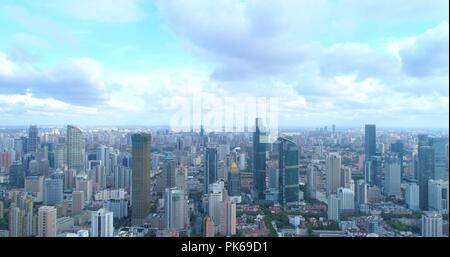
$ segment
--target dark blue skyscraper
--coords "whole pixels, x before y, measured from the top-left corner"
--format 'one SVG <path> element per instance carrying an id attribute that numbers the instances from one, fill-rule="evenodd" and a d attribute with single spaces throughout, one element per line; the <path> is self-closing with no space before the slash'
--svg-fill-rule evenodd
<path id="1" fill-rule="evenodd" d="M 293 204 L 298 203 L 299 199 L 299 163 L 298 148 L 295 142 L 285 138 L 279 138 L 279 145 L 280 143 L 279 152 L 280 150 L 279 157 L 279 200 L 280 204 Z"/>
<path id="2" fill-rule="evenodd" d="M 206 148 L 205 160 L 204 169 L 204 193 L 207 194 L 208 192 L 209 185 L 216 182 L 218 177 L 217 174 L 218 159 L 217 158 L 217 148 L 215 147 L 210 146 Z"/>
<path id="3" fill-rule="evenodd" d="M 401 140 L 397 140 L 396 142 L 391 144 L 391 151 L 392 153 L 396 153 L 398 158 L 400 162 L 401 175 L 403 179 L 404 168 L 403 164 L 404 148 L 403 143 Z"/>
<path id="4" fill-rule="evenodd" d="M 266 150 L 268 141 L 267 132 L 266 132 L 261 118 L 256 118 L 256 124 L 255 131 L 253 135 L 253 170 L 254 168 L 253 184 L 255 196 L 258 199 L 265 199 L 266 181 Z"/>
<path id="5" fill-rule="evenodd" d="M 32 153 L 36 152 L 39 142 L 38 133 L 38 129 L 36 125 L 31 125 L 29 128 L 28 132 L 27 147 L 27 151 Z"/>
<path id="6" fill-rule="evenodd" d="M 422 210 L 427 210 L 428 206 L 428 181 L 433 178 L 434 168 L 434 151 L 433 147 L 424 145 L 419 147 L 419 162 L 418 160 L 419 168 L 419 172 L 418 176 L 419 184 L 419 205 Z"/>
<path id="7" fill-rule="evenodd" d="M 376 154 L 376 125 L 365 125 L 365 146 L 364 144 L 365 150 L 365 157 L 367 161 L 368 159 L 368 158 Z"/>

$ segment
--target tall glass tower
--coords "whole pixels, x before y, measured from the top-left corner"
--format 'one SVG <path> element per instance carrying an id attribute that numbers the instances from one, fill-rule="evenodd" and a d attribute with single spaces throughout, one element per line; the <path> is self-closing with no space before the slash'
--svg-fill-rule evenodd
<path id="1" fill-rule="evenodd" d="M 365 125 L 365 158 L 366 160 L 370 157 L 376 154 L 376 125 L 372 125 L 369 124 Z"/>
<path id="2" fill-rule="evenodd" d="M 255 196 L 258 199 L 265 199 L 266 179 L 266 149 L 268 141 L 267 133 L 264 127 L 263 128 L 263 123 L 261 118 L 256 118 L 256 124 L 255 131 L 253 137 L 253 167 L 254 171 L 253 184 Z"/>
<path id="3" fill-rule="evenodd" d="M 279 156 L 280 160 L 279 161 L 279 202 L 284 205 L 289 204 L 293 204 L 298 203 L 299 199 L 299 155 L 298 147 L 295 142 L 285 138 L 279 138 L 280 147 L 279 148 L 280 153 Z"/>
<path id="4" fill-rule="evenodd" d="M 132 134 L 132 190 L 131 199 L 132 215 L 131 219 L 134 226 L 140 226 L 144 224 L 146 219 L 150 212 L 150 182 L 151 160 L 151 134 L 138 133 L 140 134 Z"/>
<path id="5" fill-rule="evenodd" d="M 204 178 L 204 188 L 205 192 L 203 193 L 207 194 L 208 192 L 209 185 L 216 182 L 218 177 L 217 175 L 218 159 L 217 148 L 215 147 L 210 146 L 206 148 L 205 160 L 204 171 L 205 169 Z"/>
<path id="6" fill-rule="evenodd" d="M 78 173 L 84 169 L 84 164 L 83 157 L 84 147 L 82 135 L 82 131 L 77 127 L 68 124 L 67 129 L 66 142 L 67 160 L 67 164 L 69 169 L 75 169 Z"/>

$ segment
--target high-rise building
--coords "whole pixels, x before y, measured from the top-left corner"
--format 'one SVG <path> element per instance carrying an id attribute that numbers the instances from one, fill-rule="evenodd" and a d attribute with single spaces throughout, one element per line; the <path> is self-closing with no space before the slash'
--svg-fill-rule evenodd
<path id="1" fill-rule="evenodd" d="M 43 206 L 38 209 L 38 236 L 41 237 L 56 237 L 57 229 L 56 223 L 57 215 L 57 210 L 55 207 L 51 206 Z"/>
<path id="2" fill-rule="evenodd" d="M 401 195 L 401 167 L 400 162 L 397 156 L 392 156 L 386 160 L 385 167 L 386 167 L 385 174 L 385 184 L 384 189 L 385 193 L 387 196 L 391 196 L 400 197 Z"/>
<path id="3" fill-rule="evenodd" d="M 448 214 L 449 210 L 449 183 L 450 182 L 439 179 L 440 180 L 429 180 L 428 185 L 428 210 L 438 212 L 442 214 Z"/>
<path id="4" fill-rule="evenodd" d="M 405 194 L 405 201 L 407 205 L 408 208 L 414 211 L 418 211 L 420 210 L 419 205 L 419 187 L 417 183 L 414 183 L 412 182 L 407 184 Z"/>
<path id="5" fill-rule="evenodd" d="M 218 161 L 217 148 L 212 146 L 210 146 L 206 148 L 206 150 L 204 168 L 205 171 L 204 176 L 204 181 L 205 193 L 209 192 L 209 188 L 210 184 L 214 183 L 217 181 L 218 177 Z"/>
<path id="6" fill-rule="evenodd" d="M 382 161 L 382 160 L 380 156 L 372 156 L 365 160 L 364 165 L 364 176 L 366 183 L 367 183 L 371 186 L 377 185 L 375 186 L 381 187 Z"/>
<path id="7" fill-rule="evenodd" d="M 299 154 L 298 147 L 295 142 L 289 139 L 285 138 L 279 138 L 279 163 L 279 202 L 284 205 L 295 204 L 299 202 Z"/>
<path id="8" fill-rule="evenodd" d="M 419 202 L 421 210 L 428 210 L 428 180 L 433 179 L 434 167 L 434 151 L 433 147 L 424 145 L 426 146 L 419 146 L 419 175 L 418 173 L 419 186 L 420 200 Z"/>
<path id="9" fill-rule="evenodd" d="M 181 190 L 177 188 L 166 188 L 165 193 L 165 200 L 164 198 L 165 207 L 166 229 L 174 229 L 176 230 L 185 229 L 187 225 L 187 201 L 184 190 Z"/>
<path id="10" fill-rule="evenodd" d="M 103 202 L 103 207 L 104 209 L 113 213 L 113 217 L 118 219 L 122 219 L 123 218 L 128 217 L 128 201 L 123 199 L 118 200 L 114 199 L 111 199 L 111 200 Z"/>
<path id="11" fill-rule="evenodd" d="M 91 215 L 91 236 L 94 237 L 113 237 L 114 233 L 113 218 L 113 213 L 105 210 L 106 209 L 101 208 L 101 209 L 92 212 Z"/>
<path id="12" fill-rule="evenodd" d="M 443 219 L 441 215 L 439 213 L 435 212 L 425 212 L 422 216 L 422 224 L 421 229 L 423 238 L 424 237 L 442 237 L 443 235 Z"/>
<path id="13" fill-rule="evenodd" d="M 310 195 L 314 194 L 315 190 L 316 192 L 317 184 L 316 171 L 314 166 L 312 166 L 308 168 L 307 173 L 307 182 L 308 190 Z"/>
<path id="14" fill-rule="evenodd" d="M 59 178 L 48 178 L 44 180 L 44 197 L 43 201 L 44 205 L 50 206 L 54 206 L 63 202 L 63 180 Z"/>
<path id="15" fill-rule="evenodd" d="M 254 172 L 253 181 L 253 189 L 255 198 L 260 199 L 265 199 L 266 183 L 266 150 L 268 142 L 268 135 L 261 118 L 256 118 L 256 122 L 255 131 L 253 135 L 253 168 Z"/>
<path id="16" fill-rule="evenodd" d="M 430 138 L 430 145 L 433 149 L 434 157 L 434 162 L 433 166 L 434 170 L 432 178 L 435 180 L 441 179 L 444 180 L 448 180 L 448 169 L 447 171 L 448 159 L 447 149 L 448 143 L 448 138 L 442 137 L 437 137 L 433 138 Z"/>
<path id="17" fill-rule="evenodd" d="M 28 132 L 27 147 L 28 152 L 35 153 L 39 144 L 38 129 L 36 125 L 31 125 L 29 128 Z"/>
<path id="18" fill-rule="evenodd" d="M 228 177 L 228 182 L 227 184 L 228 188 L 228 192 L 229 196 L 241 196 L 241 185 L 239 169 L 237 166 L 237 165 L 234 161 L 230 166 L 230 171 Z"/>
<path id="19" fill-rule="evenodd" d="M 204 231 L 205 237 L 215 237 L 215 227 L 216 227 L 211 217 L 207 216 L 206 218 L 205 216 L 205 220 L 204 222 L 205 226 Z"/>
<path id="20" fill-rule="evenodd" d="M 364 144 L 365 149 L 365 156 L 366 160 L 370 157 L 376 154 L 376 125 L 365 124 L 365 146 Z"/>
<path id="21" fill-rule="evenodd" d="M 132 192 L 131 197 L 132 201 L 131 204 L 132 210 L 131 214 L 132 218 L 132 224 L 138 226 L 143 225 L 150 212 L 150 183 L 151 161 L 151 134 L 138 133 L 140 134 L 132 134 Z"/>
<path id="22" fill-rule="evenodd" d="M 356 184 L 355 193 L 356 199 L 355 204 L 356 202 L 356 207 L 359 211 L 362 204 L 363 205 L 364 205 L 368 203 L 368 184 L 363 180 L 358 180 Z"/>
<path id="23" fill-rule="evenodd" d="M 166 188 L 171 188 L 176 187 L 176 163 L 173 157 L 170 153 L 167 153 L 164 159 L 164 174 L 166 177 Z"/>
<path id="24" fill-rule="evenodd" d="M 80 213 L 83 211 L 85 203 L 84 197 L 85 195 L 84 191 L 76 191 L 72 192 L 72 215 L 75 215 Z"/>
<path id="25" fill-rule="evenodd" d="M 25 173 L 24 170 L 23 166 L 20 162 L 16 161 L 14 161 L 10 168 L 9 183 L 12 188 L 24 188 Z"/>
<path id="26" fill-rule="evenodd" d="M 401 174 L 401 178 L 403 179 L 404 171 L 403 156 L 404 158 L 404 146 L 402 141 L 401 140 L 397 140 L 396 142 L 391 144 L 391 149 L 390 147 L 391 153 L 395 153 L 397 155 L 400 165 Z"/>
<path id="27" fill-rule="evenodd" d="M 339 188 L 338 188 L 339 208 L 339 212 L 342 213 L 353 213 L 355 209 L 354 206 L 355 200 L 354 193 L 351 189 L 347 188 L 343 188 L 341 187 Z"/>
<path id="28" fill-rule="evenodd" d="M 84 193 L 84 199 L 86 202 L 90 202 L 92 200 L 93 194 L 93 187 L 92 180 L 87 177 L 86 175 L 81 174 L 77 176 L 76 175 L 75 184 L 75 190 L 78 191 L 83 191 Z"/>
<path id="29" fill-rule="evenodd" d="M 327 207 L 328 219 L 330 220 L 339 221 L 339 210 L 340 206 L 339 199 L 335 194 L 330 194 L 328 197 L 328 209 Z"/>
<path id="30" fill-rule="evenodd" d="M 335 194 L 337 193 L 337 189 L 341 186 L 341 156 L 337 153 L 331 153 L 327 156 L 326 163 L 326 179 L 327 191 L 327 195 Z"/>
<path id="31" fill-rule="evenodd" d="M 227 199 L 227 200 L 223 202 L 223 212 L 221 216 L 221 227 L 220 231 L 222 235 L 228 236 L 232 236 L 236 234 L 236 203 Z"/>
<path id="32" fill-rule="evenodd" d="M 4 202 L 0 200 L 0 219 L 3 219 L 4 217 Z"/>
<path id="33" fill-rule="evenodd" d="M 84 170 L 84 144 L 82 131 L 77 127 L 70 125 L 67 126 L 66 145 L 66 152 L 67 164 L 69 169 L 74 169 L 79 172 Z"/>
<path id="34" fill-rule="evenodd" d="M 54 159 L 55 164 L 54 165 L 55 168 L 63 168 L 65 164 L 65 153 L 66 155 L 65 145 L 63 144 L 56 144 L 55 148 Z"/>
<path id="35" fill-rule="evenodd" d="M 35 202 L 41 202 L 43 201 L 44 189 L 44 177 L 42 176 L 27 176 L 25 179 L 25 191 L 32 196 Z"/>

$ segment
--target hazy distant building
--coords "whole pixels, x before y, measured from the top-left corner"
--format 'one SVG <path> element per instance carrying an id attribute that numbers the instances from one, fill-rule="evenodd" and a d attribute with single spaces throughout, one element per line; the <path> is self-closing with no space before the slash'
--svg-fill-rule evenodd
<path id="1" fill-rule="evenodd" d="M 365 156 L 366 160 L 370 157 L 376 154 L 376 125 L 368 124 L 366 124 L 365 127 L 365 145 L 364 143 L 365 151 Z"/>
<path id="2" fill-rule="evenodd" d="M 85 204 L 85 195 L 84 191 L 76 191 L 72 192 L 72 214 L 75 215 L 76 215 L 82 212 L 84 208 Z"/>
<path id="3" fill-rule="evenodd" d="M 165 204 L 166 226 L 167 229 L 185 229 L 187 224 L 187 200 L 184 191 L 177 188 L 167 188 L 165 191 Z"/>
<path id="4" fill-rule="evenodd" d="M 408 208 L 414 211 L 418 211 L 420 210 L 419 205 L 419 188 L 418 184 L 414 183 L 408 183 L 406 187 L 405 194 L 405 201 L 407 205 Z"/>
<path id="5" fill-rule="evenodd" d="M 237 166 L 237 165 L 234 161 L 230 166 L 230 171 L 228 177 L 228 182 L 227 184 L 228 188 L 228 192 L 229 196 L 241 196 L 241 185 L 239 169 Z"/>
<path id="6" fill-rule="evenodd" d="M 354 206 L 355 199 L 354 197 L 354 193 L 351 189 L 347 188 L 341 188 L 343 187 L 339 188 L 338 188 L 339 208 L 340 213 L 353 213 L 355 209 Z"/>
<path id="7" fill-rule="evenodd" d="M 28 132 L 27 147 L 28 152 L 35 153 L 39 144 L 39 142 L 38 129 L 36 125 L 31 125 L 29 128 Z"/>
<path id="8" fill-rule="evenodd" d="M 211 217 L 207 216 L 204 221 L 205 226 L 204 231 L 205 238 L 206 237 L 215 237 L 215 225 Z"/>
<path id="9" fill-rule="evenodd" d="M 63 180 L 59 178 L 48 178 L 44 180 L 44 200 L 43 198 L 44 205 L 50 206 L 54 206 L 63 202 L 64 198 L 63 193 Z"/>
<path id="10" fill-rule="evenodd" d="M 51 206 L 43 206 L 38 209 L 38 236 L 41 237 L 56 237 L 57 229 L 56 224 L 57 214 L 57 210 L 55 207 Z"/>
<path id="11" fill-rule="evenodd" d="M 27 176 L 25 179 L 25 191 L 31 195 L 32 195 L 35 202 L 41 202 L 43 201 L 44 191 L 44 177 L 42 176 Z"/>
<path id="12" fill-rule="evenodd" d="M 67 164 L 69 169 L 74 169 L 79 172 L 84 170 L 84 145 L 82 131 L 78 128 L 69 124 L 67 127 L 66 142 L 66 152 Z"/>
<path id="13" fill-rule="evenodd" d="M 330 194 L 328 197 L 328 205 L 327 212 L 329 221 L 330 220 L 339 221 L 339 210 L 340 206 L 339 199 L 335 194 Z"/>
<path id="14" fill-rule="evenodd" d="M 337 193 L 337 189 L 341 186 L 341 156 L 337 153 L 330 153 L 326 160 L 326 179 L 327 191 L 327 195 L 335 194 Z"/>
<path id="15" fill-rule="evenodd" d="M 390 157 L 392 158 L 388 158 L 385 164 L 386 169 L 385 170 L 385 184 L 384 188 L 386 196 L 393 196 L 400 197 L 401 193 L 401 188 L 400 190 L 401 182 L 401 167 L 399 159 L 396 157 Z"/>
<path id="16" fill-rule="evenodd" d="M 131 201 L 132 213 L 131 211 L 132 219 L 132 224 L 136 226 L 144 225 L 146 219 L 150 212 L 150 183 L 151 161 L 151 135 L 149 134 L 140 133 L 140 134 L 132 134 L 132 192 L 131 196 L 132 202 Z"/>

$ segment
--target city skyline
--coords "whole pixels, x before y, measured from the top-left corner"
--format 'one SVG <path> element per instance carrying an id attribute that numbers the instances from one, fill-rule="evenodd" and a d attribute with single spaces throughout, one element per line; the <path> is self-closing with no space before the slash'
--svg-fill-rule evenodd
<path id="1" fill-rule="evenodd" d="M 161 1 L 119 0 L 113 5 L 103 0 L 92 1 L 80 0 L 8 1 L 0 3 L 0 123 L 4 126 L 39 124 L 40 126 L 74 124 L 81 126 L 167 126 L 177 107 L 171 104 L 178 97 L 191 98 L 195 95 L 211 101 L 252 96 L 279 99 L 278 118 L 280 127 L 319 127 L 334 124 L 338 127 L 361 127 L 365 124 L 376 124 L 380 128 L 433 128 L 448 129 L 449 118 L 448 69 L 449 57 L 448 24 L 448 1 L 361 1 L 349 0 L 335 1 L 323 0 L 311 2 L 305 1 L 215 1 L 199 0 L 187 2 L 179 0 Z"/>

